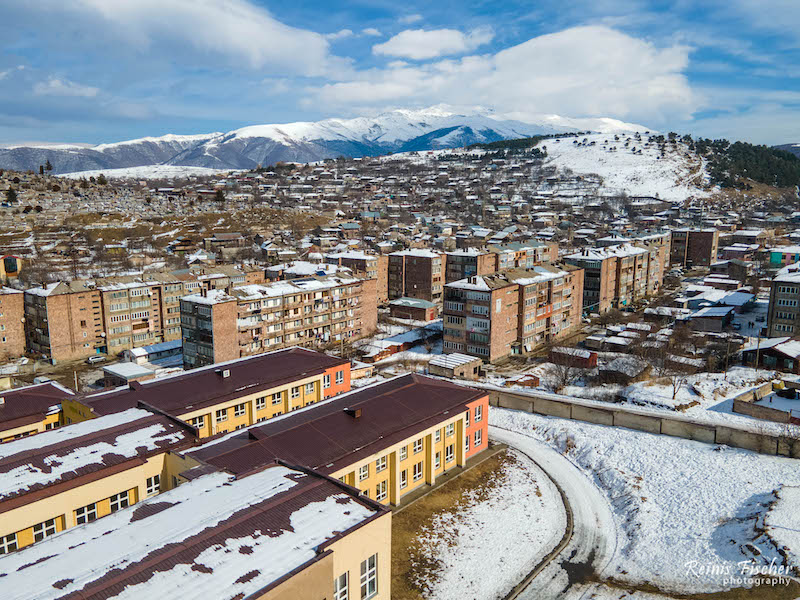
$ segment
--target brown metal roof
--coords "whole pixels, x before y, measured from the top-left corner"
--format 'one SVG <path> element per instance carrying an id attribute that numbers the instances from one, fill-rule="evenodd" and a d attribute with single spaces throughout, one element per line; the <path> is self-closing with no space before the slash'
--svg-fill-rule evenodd
<path id="1" fill-rule="evenodd" d="M 80 400 L 99 415 L 110 414 L 138 406 L 140 402 L 176 416 L 285 384 L 307 377 L 323 373 L 327 369 L 348 364 L 348 360 L 300 348 L 292 348 L 281 351 L 258 355 L 194 370 L 177 376 L 151 380 L 116 392 L 90 395 Z M 230 376 L 225 378 L 217 371 L 230 370 Z"/>
<path id="2" fill-rule="evenodd" d="M 44 383 L 0 392 L 0 398 L 4 399 L 0 407 L 0 429 L 7 429 L 40 421 L 48 414 L 50 407 L 61 404 L 62 399 L 71 397 L 74 393 L 51 382 Z"/>
<path id="3" fill-rule="evenodd" d="M 245 473 L 277 459 L 308 467 L 327 474 L 338 470 L 395 443 L 408 438 L 452 416 L 467 410 L 467 404 L 485 396 L 485 392 L 414 374 L 409 374 L 341 397 L 298 413 L 291 414 L 203 446 L 191 452 L 192 456 L 234 473 Z M 362 411 L 357 418 L 345 412 L 345 408 Z"/>

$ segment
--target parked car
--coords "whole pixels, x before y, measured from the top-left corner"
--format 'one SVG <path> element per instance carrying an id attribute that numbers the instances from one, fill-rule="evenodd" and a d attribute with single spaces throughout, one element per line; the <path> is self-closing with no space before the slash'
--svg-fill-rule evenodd
<path id="1" fill-rule="evenodd" d="M 95 364 L 103 362 L 107 360 L 107 357 L 103 355 L 95 355 L 87 358 L 86 361 L 89 364 Z"/>

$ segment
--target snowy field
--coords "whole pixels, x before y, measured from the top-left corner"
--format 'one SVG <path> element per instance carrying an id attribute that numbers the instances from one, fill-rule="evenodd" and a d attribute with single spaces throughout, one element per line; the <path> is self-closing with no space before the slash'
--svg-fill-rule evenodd
<path id="1" fill-rule="evenodd" d="M 762 532 L 765 516 L 781 485 L 796 486 L 800 483 L 800 464 L 797 460 L 761 455 L 747 451 L 628 430 L 540 416 L 503 409 L 491 409 L 490 425 L 522 434 L 535 443 L 544 442 L 541 452 L 557 451 L 578 467 L 604 495 L 613 512 L 614 531 L 606 531 L 607 537 L 616 537 L 616 551 L 600 575 L 633 584 L 650 583 L 669 593 L 712 592 L 739 586 L 727 583 L 725 578 L 737 576 L 742 568 L 736 564 L 767 565 L 774 559 L 778 565 L 784 563 L 774 541 Z M 598 588 L 596 598 L 620 597 L 618 590 L 614 597 Z M 780 543 L 796 543 L 793 538 L 783 538 Z"/>
<path id="2" fill-rule="evenodd" d="M 501 598 L 529 572 L 560 541 L 566 526 L 566 517 L 559 493 L 547 476 L 526 457 L 512 450 L 508 452 L 511 459 L 481 487 L 464 494 L 459 504 L 453 508 L 436 514 L 431 524 L 418 536 L 410 549 L 412 563 L 418 576 L 415 582 L 424 592 L 424 597 L 439 600 L 462 600 L 467 597 L 484 599 Z M 430 564 L 437 565 L 434 569 L 426 568 Z"/>
<path id="3" fill-rule="evenodd" d="M 134 180 L 149 179 L 161 179 L 180 178 L 196 176 L 209 176 L 221 173 L 230 173 L 230 169 L 217 169 L 201 167 L 166 165 L 148 165 L 144 166 L 101 170 L 91 170 L 62 174 L 58 176 L 73 179 L 80 179 L 92 177 L 98 177 L 101 173 L 108 179 L 130 179 Z"/>

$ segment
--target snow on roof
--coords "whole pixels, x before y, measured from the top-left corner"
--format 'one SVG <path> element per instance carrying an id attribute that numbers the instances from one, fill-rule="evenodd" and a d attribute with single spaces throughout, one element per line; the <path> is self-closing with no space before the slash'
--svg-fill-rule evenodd
<path id="1" fill-rule="evenodd" d="M 473 356 L 457 353 L 451 353 L 453 354 L 438 355 L 430 360 L 429 365 L 436 366 L 447 369 L 452 369 L 462 365 L 471 363 L 477 361 L 481 361 L 481 359 Z"/>
<path id="2" fill-rule="evenodd" d="M 106 373 L 126 379 L 144 376 L 153 374 L 153 371 L 136 363 L 130 362 L 123 362 L 106 366 L 102 370 Z"/>
<path id="3" fill-rule="evenodd" d="M 379 513 L 334 483 L 281 466 L 273 466 L 241 479 L 222 472 L 207 474 L 174 489 L 83 526 L 70 529 L 22 551 L 5 556 L 0 567 L 5 600 L 57 598 L 81 592 L 106 598 L 139 597 L 145 598 L 228 599 L 251 596 L 319 555 L 319 546 Z M 151 562 L 158 557 L 158 568 Z"/>
<path id="4" fill-rule="evenodd" d="M 623 258 L 647 253 L 649 250 L 630 244 L 620 244 L 622 245 L 611 246 L 600 248 L 584 248 L 580 251 L 576 253 L 568 255 L 566 258 L 570 259 L 588 261 L 602 261 L 614 257 L 619 258 Z"/>
<path id="5" fill-rule="evenodd" d="M 800 262 L 798 262 L 780 269 L 773 281 L 792 283 L 800 283 Z"/>
<path id="6" fill-rule="evenodd" d="M 230 295 L 223 289 L 212 289 L 203 294 L 192 294 L 182 297 L 181 300 L 198 304 L 208 305 L 212 305 L 235 300 L 235 298 Z"/>
<path id="7" fill-rule="evenodd" d="M 441 254 L 427 249 L 410 249 L 408 250 L 398 251 L 390 254 L 390 256 L 409 256 L 429 258 L 437 258 L 441 257 Z"/>
<path id="8" fill-rule="evenodd" d="M 569 347 L 556 347 L 552 349 L 553 353 L 563 354 L 587 359 L 591 358 L 593 353 L 587 350 L 579 348 Z"/>

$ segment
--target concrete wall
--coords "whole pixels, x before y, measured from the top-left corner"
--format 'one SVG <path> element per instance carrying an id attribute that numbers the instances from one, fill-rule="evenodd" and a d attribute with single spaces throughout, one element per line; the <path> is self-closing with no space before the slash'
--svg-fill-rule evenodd
<path id="1" fill-rule="evenodd" d="M 590 406 L 584 401 L 567 397 L 558 398 L 538 396 L 534 391 L 530 395 L 494 390 L 490 394 L 490 405 L 543 415 L 583 421 L 602 425 L 622 427 L 657 434 L 666 435 L 713 444 L 722 444 L 766 454 L 800 458 L 800 440 L 795 440 L 782 436 L 749 431 L 725 425 L 708 425 L 666 415 L 645 415 L 625 407 L 609 404 L 607 408 L 599 406 Z"/>

